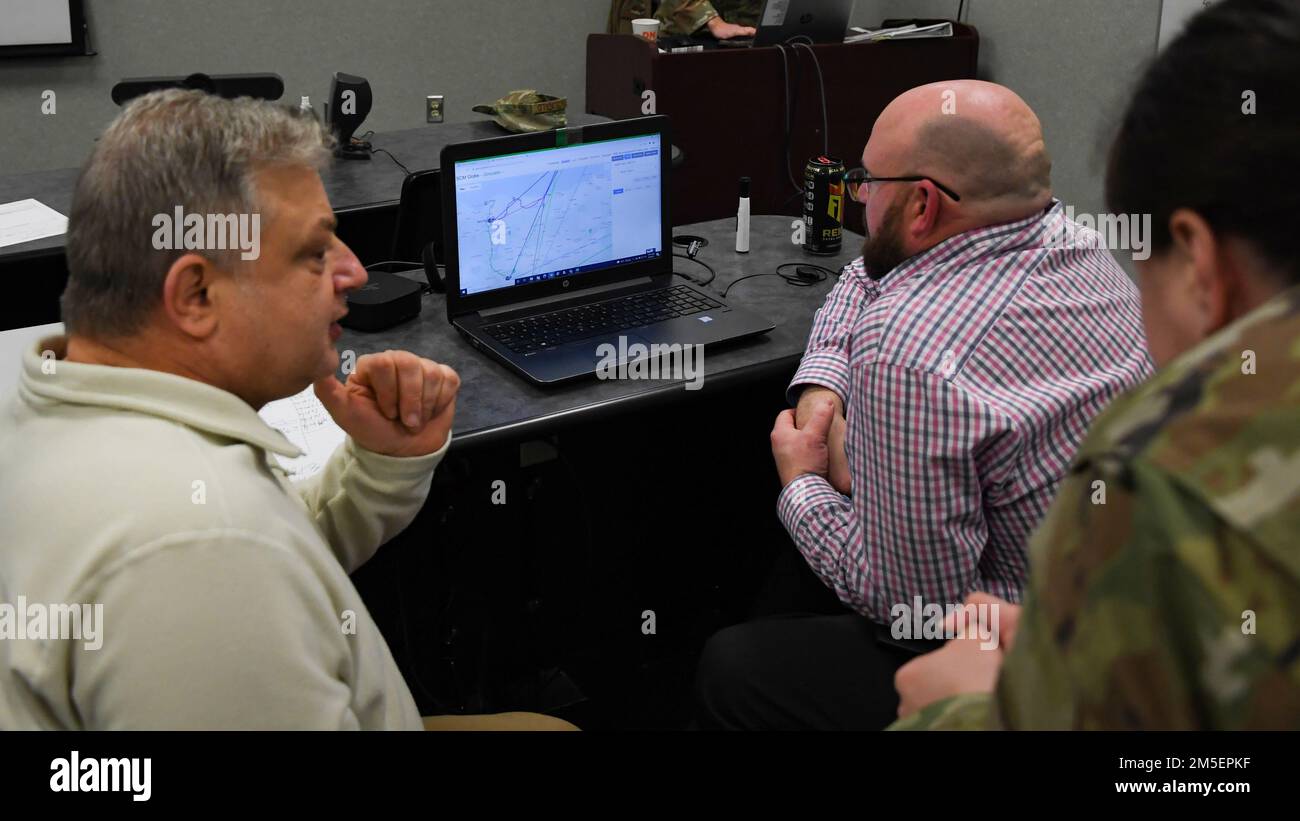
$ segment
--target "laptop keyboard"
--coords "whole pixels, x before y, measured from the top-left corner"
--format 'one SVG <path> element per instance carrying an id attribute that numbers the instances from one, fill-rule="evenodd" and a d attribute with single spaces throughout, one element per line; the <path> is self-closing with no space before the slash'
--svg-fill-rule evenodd
<path id="1" fill-rule="evenodd" d="M 527 353 L 589 338 L 621 331 L 676 317 L 686 316 L 721 307 L 720 303 L 686 286 L 675 286 L 661 290 L 646 292 L 608 301 L 595 303 L 530 317 L 483 326 L 483 332 L 516 353 Z"/>

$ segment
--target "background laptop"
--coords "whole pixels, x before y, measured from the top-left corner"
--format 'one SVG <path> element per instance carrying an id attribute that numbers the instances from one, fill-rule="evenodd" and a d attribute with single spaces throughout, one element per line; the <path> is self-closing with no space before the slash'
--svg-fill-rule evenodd
<path id="1" fill-rule="evenodd" d="M 670 147 L 667 116 L 655 116 L 533 134 L 525 134 L 446 146 L 440 154 L 449 321 L 476 346 L 537 384 L 549 384 L 594 374 L 601 359 L 596 350 L 608 342 L 621 351 L 634 344 L 712 344 L 771 331 L 773 324 L 746 310 L 728 307 L 719 298 L 673 278 L 668 183 Z"/>
<path id="2" fill-rule="evenodd" d="M 793 37 L 802 35 L 817 43 L 842 43 L 849 24 L 855 0 L 766 0 L 754 37 L 717 41 L 720 47 L 735 47 L 768 46 L 782 43 Z"/>

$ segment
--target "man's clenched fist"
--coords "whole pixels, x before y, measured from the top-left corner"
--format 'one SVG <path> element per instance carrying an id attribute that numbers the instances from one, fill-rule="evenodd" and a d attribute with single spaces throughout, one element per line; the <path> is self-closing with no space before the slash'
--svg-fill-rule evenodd
<path id="1" fill-rule="evenodd" d="M 403 457 L 421 456 L 437 451 L 446 441 L 451 429 L 460 379 L 452 368 L 404 351 L 389 351 L 361 356 L 346 383 L 341 383 L 331 374 L 312 385 L 317 396 L 338 425 L 360 446 L 375 453 Z"/>
<path id="2" fill-rule="evenodd" d="M 828 437 L 835 411 L 834 403 L 830 399 L 822 398 L 814 405 L 809 418 L 802 428 L 795 427 L 796 411 L 786 410 L 779 414 L 771 434 L 771 446 L 779 477 L 783 488 L 803 474 L 812 474 L 827 477 L 829 469 L 829 458 Z"/>

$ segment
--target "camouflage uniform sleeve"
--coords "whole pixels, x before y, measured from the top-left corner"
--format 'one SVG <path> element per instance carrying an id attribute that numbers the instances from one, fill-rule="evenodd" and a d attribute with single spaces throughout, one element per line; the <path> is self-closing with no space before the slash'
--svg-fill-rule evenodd
<path id="1" fill-rule="evenodd" d="M 1033 544 L 1030 583 L 1015 642 L 1003 666 L 988 726 L 1018 729 L 1193 729 L 1295 726 L 1300 710 L 1295 664 L 1287 672 L 1275 663 L 1294 628 L 1294 604 L 1244 537 L 1173 476 L 1140 457 L 1128 465 L 1102 456 L 1086 461 L 1066 483 Z M 1258 607 L 1269 633 L 1250 634 L 1242 613 Z"/>
<path id="2" fill-rule="evenodd" d="M 1284 572 L 1279 573 L 1246 539 L 1170 474 L 1139 459 L 1132 467 L 1096 458 L 1067 480 L 1034 540 L 1029 583 L 1013 649 L 1007 654 L 994 695 L 965 695 L 943 700 L 893 725 L 891 729 L 1106 729 L 1110 730 L 1284 728 L 1300 727 L 1300 666 L 1294 657 L 1298 605 Z"/>
<path id="3" fill-rule="evenodd" d="M 990 714 L 992 703 L 992 694 L 965 694 L 938 701 L 915 713 L 890 725 L 889 730 L 980 730 L 989 728 Z"/>
<path id="4" fill-rule="evenodd" d="M 654 16 L 663 23 L 665 35 L 691 35 L 704 26 L 710 20 L 720 15 L 709 0 L 664 0 Z"/>
<path id="5" fill-rule="evenodd" d="M 1090 580 L 1083 560 L 1100 545 L 1091 535 L 1103 532 L 1104 523 L 1087 521 L 1101 512 L 1110 518 L 1129 509 L 1113 492 L 1100 512 L 1091 509 L 1088 490 L 1095 478 L 1088 472 L 1071 475 L 1061 485 L 1057 497 L 1032 541 L 1030 571 L 1014 646 L 1002 665 L 996 693 L 958 696 L 937 702 L 889 727 L 900 730 L 922 730 L 1067 728 L 1075 725 L 1074 718 L 1076 692 L 1066 656 L 1071 644 L 1055 627 L 1062 623 L 1075 630 L 1083 615 L 1076 609 Z M 1077 586 L 1073 598 L 1052 602 L 1053 584 L 1063 568 L 1068 574 L 1072 566 L 1078 571 L 1064 580 Z M 1119 542 L 1100 542 L 1117 547 Z"/>
<path id="6" fill-rule="evenodd" d="M 995 696 L 987 700 L 986 727 L 1021 729 L 1296 729 L 1300 727 L 1300 485 L 1300 303 L 1298 286 L 1197 346 L 1102 414 L 1096 421 L 1030 546 L 1030 574 L 1014 645 L 1003 663 Z M 978 720 L 977 698 L 940 702 L 898 726 L 941 727 Z"/>

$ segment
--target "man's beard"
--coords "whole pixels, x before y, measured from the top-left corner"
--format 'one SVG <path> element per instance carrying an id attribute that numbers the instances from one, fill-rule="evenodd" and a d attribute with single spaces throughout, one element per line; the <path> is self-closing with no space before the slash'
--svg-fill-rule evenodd
<path id="1" fill-rule="evenodd" d="M 895 203 L 889 207 L 877 232 L 873 234 L 869 232 L 861 248 L 866 272 L 873 279 L 880 279 L 909 258 L 902 248 L 899 229 L 902 221 L 902 204 Z M 866 216 L 864 211 L 864 230 L 866 230 Z"/>

